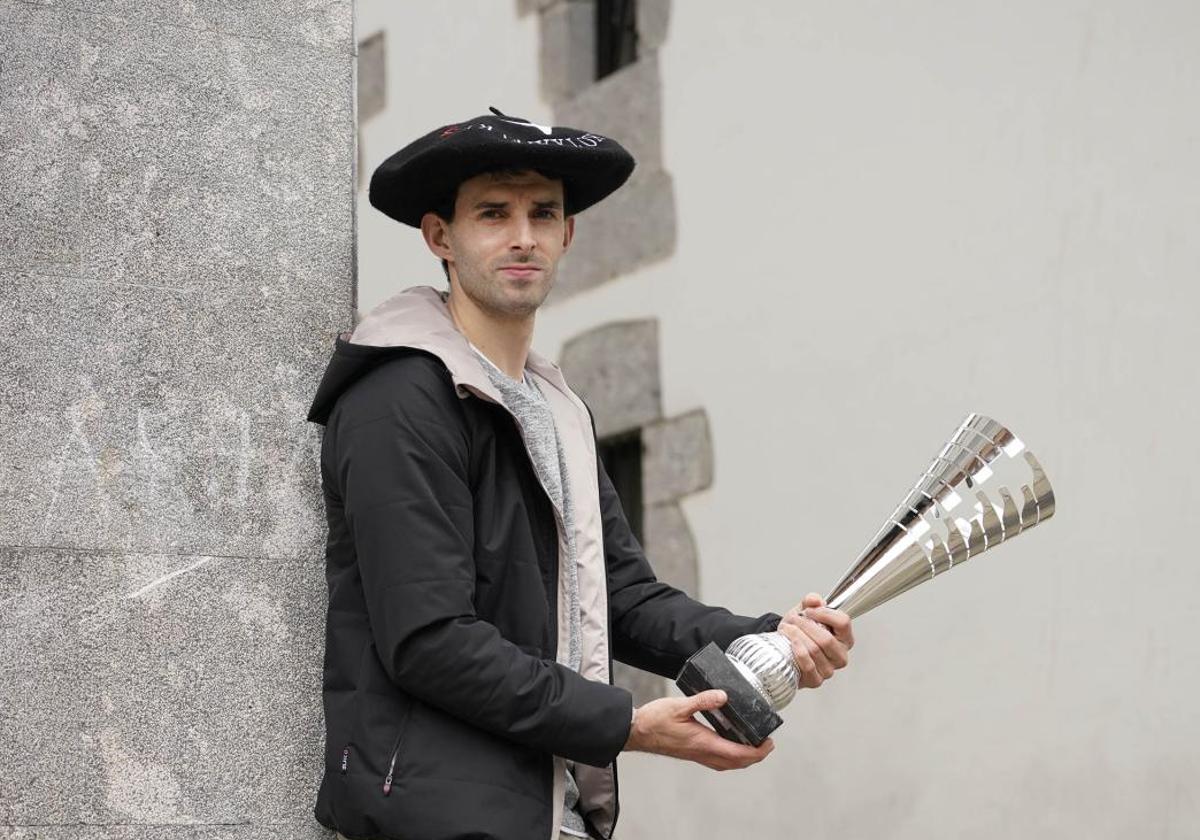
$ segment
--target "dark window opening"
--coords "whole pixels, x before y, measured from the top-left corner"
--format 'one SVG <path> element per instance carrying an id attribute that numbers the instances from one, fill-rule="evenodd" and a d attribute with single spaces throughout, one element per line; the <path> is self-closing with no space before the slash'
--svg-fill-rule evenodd
<path id="1" fill-rule="evenodd" d="M 596 53 L 597 57 L 596 78 L 600 79 L 637 60 L 636 0 L 596 0 Z"/>
<path id="2" fill-rule="evenodd" d="M 632 532 L 640 544 L 643 539 L 642 476 L 642 457 L 643 451 L 640 430 L 603 439 L 598 442 L 598 454 L 619 498 Z"/>

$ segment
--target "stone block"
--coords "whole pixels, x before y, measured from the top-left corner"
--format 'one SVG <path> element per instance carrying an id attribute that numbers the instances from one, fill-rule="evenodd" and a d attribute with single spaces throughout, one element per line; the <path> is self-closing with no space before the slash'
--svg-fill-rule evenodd
<path id="1" fill-rule="evenodd" d="M 218 824 L 213 825 L 195 824 L 58 825 L 0 826 L 0 840 L 330 840 L 334 835 L 310 817 L 293 822 L 276 823 Z"/>
<path id="2" fill-rule="evenodd" d="M 593 413 L 598 436 L 603 437 L 637 428 L 662 417 L 657 320 L 650 320 L 609 323 L 567 341 L 560 354 L 560 365 L 567 380 L 588 404 Z"/>
<path id="3" fill-rule="evenodd" d="M 613 683 L 629 690 L 633 696 L 633 702 L 635 706 L 640 706 L 655 699 L 678 694 L 670 681 L 655 674 L 637 669 L 620 662 L 613 662 Z"/>
<path id="4" fill-rule="evenodd" d="M 571 2 L 575 2 L 578 0 L 516 0 L 518 14 L 523 16 L 532 12 L 542 12 L 556 5 L 565 4 Z"/>
<path id="5" fill-rule="evenodd" d="M 249 556 L 310 556 L 319 551 L 324 532 L 319 499 L 319 433 L 304 417 L 338 328 L 347 325 L 325 304 L 234 297 L 26 275 L 0 277 L 8 327 L 0 336 L 0 426 L 7 432 L 0 444 L 0 529 L 5 544 L 66 546 L 93 549 Z"/>
<path id="6" fill-rule="evenodd" d="M 657 578 L 698 598 L 699 592 L 697 550 L 694 538 L 680 505 L 676 503 L 664 503 L 646 506 L 643 513 L 644 543 L 645 552 Z"/>
<path id="7" fill-rule="evenodd" d="M 45 43 L 45 31 L 61 30 L 63 49 L 21 56 L 13 72 L 22 82 L 17 98 L 28 112 L 13 115 L 9 162 L 40 198 L 0 222 L 0 241 L 26 243 L 2 253 L 0 265 L 53 272 L 56 262 L 89 279 L 167 286 L 201 291 L 240 290 L 327 300 L 340 293 L 352 269 L 352 166 L 347 151 L 352 130 L 352 54 L 321 53 L 264 40 L 128 21 L 68 9 L 27 7 L 8 41 Z M 29 105 L 27 95 L 41 92 L 43 104 Z M 48 221 L 50 237 L 30 228 Z M 50 150 L 41 149 L 43 133 L 49 138 Z"/>
<path id="8" fill-rule="evenodd" d="M 58 17 L 34 6 L 5 0 L 0 5 L 0 125 L 0 265 L 17 265 L 49 271 L 74 271 L 79 258 L 77 235 L 82 220 L 80 156 L 84 135 L 79 118 L 80 105 L 75 84 L 81 41 L 77 32 L 65 31 Z"/>
<path id="9" fill-rule="evenodd" d="M 125 19 L 140 26 L 151 24 L 204 32 L 219 32 L 289 45 L 348 54 L 352 52 L 353 0 L 274 0 L 270 2 L 230 2 L 223 0 L 90 0 L 19 0 L 33 5 L 80 11 L 92 15 Z"/>
<path id="10" fill-rule="evenodd" d="M 644 451 L 643 470 L 643 499 L 647 506 L 674 500 L 706 488 L 711 485 L 713 478 L 712 448 L 707 415 L 703 410 L 697 410 L 644 427 L 642 434 Z"/>
<path id="11" fill-rule="evenodd" d="M 639 49 L 646 52 L 658 49 L 666 40 L 670 16 L 671 0 L 638 0 L 636 10 Z"/>
<path id="12" fill-rule="evenodd" d="M 154 30 L 151 38 L 127 23 L 115 21 L 93 27 L 83 46 L 91 65 L 82 76 L 79 92 L 87 141 L 80 164 L 84 174 L 82 200 L 89 219 L 80 242 L 88 275 L 97 279 L 160 284 L 205 291 L 234 290 L 326 300 L 341 293 L 352 268 L 352 243 L 345 233 L 351 226 L 353 194 L 352 165 L 347 152 L 352 131 L 352 55 L 321 56 L 272 43 L 166 27 Z"/>
<path id="13" fill-rule="evenodd" d="M 278 561 L 195 556 L 72 552 L 53 549 L 0 549 L 0 712 L 7 734 L 0 743 L 0 824 L 36 826 L 42 824 L 300 823 L 310 815 L 323 754 L 320 697 L 325 582 L 320 560 Z"/>
<path id="14" fill-rule="evenodd" d="M 571 249 L 561 262 L 558 281 L 549 300 L 553 303 L 673 254 L 676 243 L 676 206 L 671 176 L 662 170 L 644 172 L 636 170 L 629 182 L 603 201 L 577 217 L 575 237 Z"/>
<path id="15" fill-rule="evenodd" d="M 649 172 L 662 169 L 662 84 L 656 55 L 649 54 L 582 89 L 576 96 L 555 104 L 555 123 L 583 127 L 614 138 L 636 158 L 639 169 Z"/>
<path id="16" fill-rule="evenodd" d="M 595 0 L 576 0 L 556 4 L 542 10 L 539 17 L 540 41 L 541 91 L 544 98 L 553 103 L 558 103 L 579 93 L 593 83 L 596 70 Z M 578 124 L 582 128 L 593 129 L 590 124 Z"/>
<path id="17" fill-rule="evenodd" d="M 385 31 L 381 30 L 364 39 L 359 45 L 357 64 L 357 117 L 360 125 L 383 111 L 386 105 L 387 57 Z"/>

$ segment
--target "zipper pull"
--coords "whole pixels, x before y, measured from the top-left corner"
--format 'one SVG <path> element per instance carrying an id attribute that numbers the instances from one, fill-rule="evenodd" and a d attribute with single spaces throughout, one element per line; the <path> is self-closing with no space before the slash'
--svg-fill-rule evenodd
<path id="1" fill-rule="evenodd" d="M 398 751 L 398 749 L 392 755 L 387 775 L 386 775 L 382 789 L 384 796 L 388 796 L 390 794 L 392 787 L 394 768 Z"/>
<path id="2" fill-rule="evenodd" d="M 348 761 L 350 753 L 350 749 L 347 745 L 342 752 L 340 770 L 341 774 L 346 774 L 348 770 Z"/>

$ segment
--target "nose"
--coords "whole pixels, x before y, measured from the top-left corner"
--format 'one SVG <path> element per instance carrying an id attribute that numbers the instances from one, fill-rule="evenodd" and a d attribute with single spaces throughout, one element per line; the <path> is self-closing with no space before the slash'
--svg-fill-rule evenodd
<path id="1" fill-rule="evenodd" d="M 510 245 L 510 250 L 526 253 L 530 253 L 536 245 L 533 226 L 530 220 L 523 214 L 518 214 L 514 220 Z"/>

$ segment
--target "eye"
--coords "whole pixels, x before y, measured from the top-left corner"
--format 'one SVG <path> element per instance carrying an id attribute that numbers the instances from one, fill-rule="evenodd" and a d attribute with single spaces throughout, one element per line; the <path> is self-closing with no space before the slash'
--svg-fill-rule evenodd
<path id="1" fill-rule="evenodd" d="M 555 210 L 548 208 L 543 208 L 536 211 L 535 215 L 539 218 L 552 220 L 557 218 L 557 213 Z"/>
<path id="2" fill-rule="evenodd" d="M 494 219 L 501 217 L 501 211 L 497 209 L 489 209 L 481 212 L 480 214 L 480 218 Z"/>

